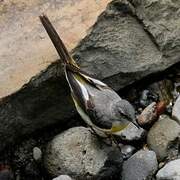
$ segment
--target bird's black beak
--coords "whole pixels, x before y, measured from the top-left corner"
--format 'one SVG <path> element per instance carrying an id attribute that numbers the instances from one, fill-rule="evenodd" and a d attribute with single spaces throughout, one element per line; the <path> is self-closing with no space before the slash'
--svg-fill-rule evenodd
<path id="1" fill-rule="evenodd" d="M 137 122 L 136 120 L 132 121 L 132 122 L 139 130 L 141 128 Z"/>

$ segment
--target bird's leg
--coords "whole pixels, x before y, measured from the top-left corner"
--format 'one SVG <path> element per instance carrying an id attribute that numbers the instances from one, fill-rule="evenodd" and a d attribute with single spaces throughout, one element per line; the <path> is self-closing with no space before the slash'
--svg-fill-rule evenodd
<path id="1" fill-rule="evenodd" d="M 111 135 L 105 133 L 105 135 L 108 137 L 103 137 L 99 135 L 98 134 L 94 129 L 92 126 L 88 126 L 91 128 L 91 133 L 96 136 L 98 140 L 102 142 L 102 141 L 109 146 L 112 146 L 112 140 Z M 110 143 L 105 140 L 109 139 L 110 141 Z"/>
<path id="2" fill-rule="evenodd" d="M 121 147 L 120 147 L 118 142 L 115 137 L 111 134 L 110 139 L 111 137 L 111 142 L 113 143 L 114 141 L 114 143 L 121 153 Z"/>

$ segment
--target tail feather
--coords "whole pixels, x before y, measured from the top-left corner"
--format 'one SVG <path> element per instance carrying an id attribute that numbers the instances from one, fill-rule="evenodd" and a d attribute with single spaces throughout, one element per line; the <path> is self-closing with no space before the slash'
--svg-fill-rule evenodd
<path id="1" fill-rule="evenodd" d="M 68 64 L 69 63 L 73 65 L 77 66 L 77 65 L 70 55 L 68 51 L 63 42 L 54 28 L 50 21 L 46 15 L 42 15 L 38 18 L 40 18 L 41 22 L 43 25 L 50 38 L 56 49 L 60 57 L 64 64 Z"/>

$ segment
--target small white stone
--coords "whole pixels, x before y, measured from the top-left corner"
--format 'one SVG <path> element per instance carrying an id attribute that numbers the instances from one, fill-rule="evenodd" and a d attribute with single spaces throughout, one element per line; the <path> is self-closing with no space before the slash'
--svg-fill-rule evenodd
<path id="1" fill-rule="evenodd" d="M 34 160 L 39 161 L 41 160 L 42 156 L 42 152 L 40 148 L 36 147 L 34 147 L 33 150 L 33 156 Z"/>
<path id="2" fill-rule="evenodd" d="M 61 175 L 57 177 L 52 179 L 53 180 L 73 180 L 70 176 L 66 175 Z"/>

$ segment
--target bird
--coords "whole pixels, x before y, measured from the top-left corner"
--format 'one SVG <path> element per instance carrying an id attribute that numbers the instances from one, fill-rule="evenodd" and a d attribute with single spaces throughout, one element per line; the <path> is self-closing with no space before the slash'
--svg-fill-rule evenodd
<path id="1" fill-rule="evenodd" d="M 62 40 L 46 15 L 39 15 L 40 20 L 51 40 L 59 55 L 62 62 L 65 75 L 67 81 L 70 89 L 71 95 L 77 111 L 88 126 L 96 133 L 100 136 L 104 137 L 109 136 L 120 136 L 122 130 L 126 128 L 132 122 L 138 129 L 139 127 L 136 121 L 135 115 L 135 111 L 132 105 L 126 100 L 121 98 L 113 89 L 103 82 L 91 76 L 87 73 L 83 71 L 70 54 L 67 49 Z"/>

